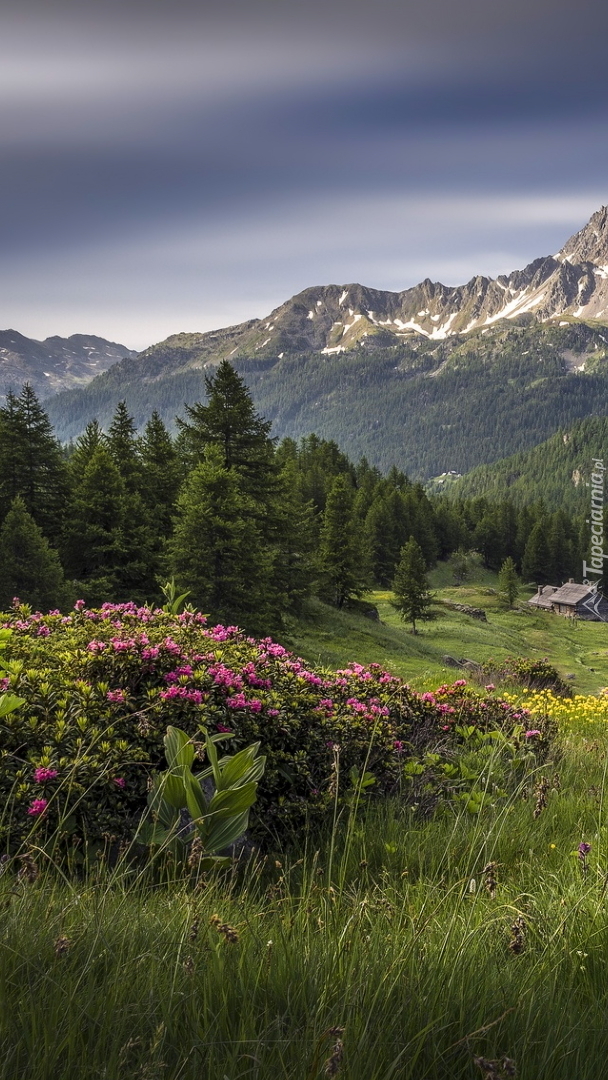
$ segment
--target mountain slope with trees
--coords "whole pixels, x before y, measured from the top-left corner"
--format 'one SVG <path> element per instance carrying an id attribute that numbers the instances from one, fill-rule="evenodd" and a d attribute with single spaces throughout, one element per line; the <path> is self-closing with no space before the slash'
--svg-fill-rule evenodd
<path id="1" fill-rule="evenodd" d="M 248 386 L 257 409 L 272 422 L 274 434 L 298 439 L 314 432 L 326 439 L 335 439 L 351 458 L 363 456 L 386 471 L 394 464 L 414 478 L 424 480 L 451 470 L 460 473 L 536 445 L 564 426 L 586 416 L 608 413 L 608 336 L 603 330 L 575 323 L 562 326 L 531 324 L 524 319 L 522 324 L 507 323 L 436 343 L 420 336 L 382 349 L 365 342 L 350 352 L 328 356 L 317 353 L 291 354 L 272 359 L 244 359 L 231 361 Z M 94 417 L 107 428 L 119 400 L 124 400 L 138 428 L 142 428 L 155 408 L 169 429 L 176 431 L 176 415 L 184 415 L 185 405 L 204 397 L 205 374 L 214 370 L 192 337 L 180 336 L 156 346 L 140 357 L 117 365 L 82 389 L 61 394 L 45 403 L 60 439 L 77 437 Z"/>
<path id="2" fill-rule="evenodd" d="M 527 451 L 516 454 L 488 465 L 481 465 L 462 477 L 453 481 L 446 489 L 446 496 L 459 500 L 485 496 L 493 500 L 510 499 L 519 507 L 542 499 L 550 510 L 565 509 L 569 512 L 581 514 L 588 511 L 589 497 L 588 485 L 593 467 L 592 458 L 603 458 L 608 462 L 608 416 L 592 416 L 563 429 L 544 442 Z"/>

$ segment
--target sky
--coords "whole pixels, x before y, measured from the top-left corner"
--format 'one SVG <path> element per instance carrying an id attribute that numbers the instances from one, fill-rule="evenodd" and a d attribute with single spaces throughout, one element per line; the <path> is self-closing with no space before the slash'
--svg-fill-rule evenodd
<path id="1" fill-rule="evenodd" d="M 318 0 L 196 0 L 80 0 L 76 3 L 3 0 L 0 18 L 0 326 L 37 338 L 90 332 L 139 350 L 178 331 L 205 331 L 267 314 L 290 296 L 311 285 L 354 282 L 389 290 L 404 289 L 427 277 L 455 286 L 478 274 L 495 276 L 557 251 L 608 198 L 608 7 L 603 0 Z"/>

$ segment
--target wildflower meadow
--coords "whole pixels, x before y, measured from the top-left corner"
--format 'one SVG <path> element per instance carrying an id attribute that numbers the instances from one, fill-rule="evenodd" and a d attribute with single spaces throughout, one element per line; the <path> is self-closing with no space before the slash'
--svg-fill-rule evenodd
<path id="1" fill-rule="evenodd" d="M 127 604 L 41 615 L 18 603 L 2 619 L 0 935 L 0 1078 L 188 1080 L 345 1077 L 351 1080 L 460 1080 L 517 1076 L 526 1080 L 596 1080 L 607 1048 L 608 836 L 603 808 L 608 741 L 608 695 L 586 696 L 460 678 L 418 691 L 377 664 L 353 664 L 334 672 L 303 661 L 271 638 L 254 639 L 233 626 L 210 626 L 202 615 Z"/>

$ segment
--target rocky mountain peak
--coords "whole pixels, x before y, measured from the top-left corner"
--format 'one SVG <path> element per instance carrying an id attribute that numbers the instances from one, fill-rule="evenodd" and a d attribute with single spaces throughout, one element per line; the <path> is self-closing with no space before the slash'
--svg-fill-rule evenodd
<path id="1" fill-rule="evenodd" d="M 578 232 L 568 240 L 557 256 L 560 261 L 568 261 L 575 264 L 590 262 L 600 266 L 608 266 L 608 206 L 603 206 L 594 213 L 587 224 Z"/>

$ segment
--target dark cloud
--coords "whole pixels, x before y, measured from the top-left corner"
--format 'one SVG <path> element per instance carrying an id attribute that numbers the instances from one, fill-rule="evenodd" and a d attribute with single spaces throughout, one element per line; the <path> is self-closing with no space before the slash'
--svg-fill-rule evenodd
<path id="1" fill-rule="evenodd" d="M 0 140 L 4 151 L 0 182 L 0 280 L 12 281 L 0 309 L 0 324 L 22 318 L 29 297 L 32 327 L 50 307 L 62 316 L 47 332 L 64 332 L 94 315 L 93 297 L 100 297 L 100 322 L 78 328 L 130 335 L 146 316 L 145 296 L 166 296 L 165 330 L 178 330 L 186 312 L 212 326 L 254 300 L 260 309 L 315 280 L 360 278 L 373 285 L 402 287 L 431 272 L 455 274 L 473 265 L 506 270 L 539 253 L 537 242 L 556 246 L 608 187 L 608 76 L 604 57 L 608 7 L 593 0 L 517 0 L 509 5 L 468 0 L 296 3 L 286 0 L 215 4 L 107 2 L 41 4 L 7 1 L 0 16 Z M 411 257 L 400 257 L 388 223 L 396 214 Z M 494 205 L 494 215 L 471 209 L 464 232 L 457 216 L 470 195 L 477 207 Z M 138 249 L 148 261 L 137 285 Z M 43 284 L 47 266 L 56 267 L 52 288 Z M 349 229 L 361 231 L 365 245 L 352 244 Z M 419 228 L 409 208 L 426 207 Z M 91 282 L 73 285 L 85 265 Z M 548 207 L 562 207 L 542 218 L 542 197 Z M 197 238 L 194 258 L 186 237 Z M 500 223 L 508 204 L 510 221 Z M 432 227 L 439 211 L 441 230 Z"/>

